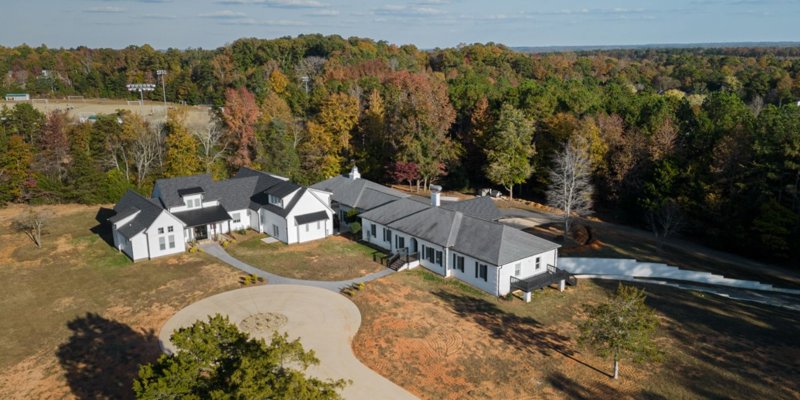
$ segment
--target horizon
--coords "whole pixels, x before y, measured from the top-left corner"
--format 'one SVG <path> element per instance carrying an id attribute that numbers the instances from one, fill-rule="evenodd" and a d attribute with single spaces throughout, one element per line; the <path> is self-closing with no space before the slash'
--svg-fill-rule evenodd
<path id="1" fill-rule="evenodd" d="M 360 37 L 402 45 L 411 44 L 421 49 L 448 48 L 463 44 L 492 42 L 514 48 L 579 47 L 621 47 L 692 46 L 710 44 L 796 43 L 800 38 L 792 34 L 800 17 L 800 0 L 681 0 L 663 4 L 640 4 L 634 0 L 609 0 L 598 2 L 579 0 L 526 2 L 518 0 L 489 4 L 474 0 L 421 0 L 410 2 L 367 2 L 363 0 L 357 2 L 304 0 L 205 0 L 189 2 L 184 0 L 80 0 L 65 2 L 50 0 L 31 0 L 6 7 L 6 26 L 0 45 L 7 47 L 45 45 L 52 48 L 119 48 L 147 44 L 158 49 L 219 48 L 238 39 L 252 37 L 269 39 L 306 34 L 338 35 L 344 38 Z"/>

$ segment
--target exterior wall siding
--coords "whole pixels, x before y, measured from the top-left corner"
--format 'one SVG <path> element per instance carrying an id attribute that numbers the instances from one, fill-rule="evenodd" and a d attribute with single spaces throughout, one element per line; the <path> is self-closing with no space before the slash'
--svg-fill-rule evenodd
<path id="1" fill-rule="evenodd" d="M 499 270 L 499 295 L 506 295 L 510 290 L 510 281 L 511 275 L 521 279 L 530 277 L 547 272 L 547 265 L 556 265 L 557 255 L 557 250 L 553 250 L 542 253 L 511 263 L 503 265 Z M 537 256 L 540 260 L 540 268 L 536 270 L 536 260 Z M 520 263 L 520 275 L 516 274 L 516 265 Z"/>
<path id="2" fill-rule="evenodd" d="M 448 262 L 451 266 L 449 268 L 450 272 L 450 276 L 465 282 L 465 283 L 494 295 L 499 295 L 497 288 L 497 276 L 498 270 L 497 266 L 454 251 L 451 252 Z M 481 277 L 477 277 L 475 272 L 476 262 L 487 266 L 486 281 Z M 464 257 L 464 271 L 457 269 L 453 265 L 453 254 Z"/>
<path id="3" fill-rule="evenodd" d="M 183 224 L 176 218 L 164 210 L 153 223 L 144 233 L 147 239 L 147 247 L 149 251 L 149 258 L 153 258 L 161 256 L 184 252 L 185 250 L 185 241 Z M 164 251 L 160 249 L 160 238 L 164 238 L 165 247 Z M 174 247 L 170 247 L 169 236 L 173 236 Z M 163 228 L 164 232 L 163 234 L 158 233 L 158 228 Z M 169 226 L 173 228 L 173 232 L 168 231 Z"/>

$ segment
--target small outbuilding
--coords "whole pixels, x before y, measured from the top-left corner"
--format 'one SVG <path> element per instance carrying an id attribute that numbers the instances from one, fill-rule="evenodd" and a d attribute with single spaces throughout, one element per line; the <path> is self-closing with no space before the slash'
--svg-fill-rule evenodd
<path id="1" fill-rule="evenodd" d="M 26 93 L 7 93 L 4 97 L 5 101 L 29 101 L 30 99 L 30 95 Z"/>

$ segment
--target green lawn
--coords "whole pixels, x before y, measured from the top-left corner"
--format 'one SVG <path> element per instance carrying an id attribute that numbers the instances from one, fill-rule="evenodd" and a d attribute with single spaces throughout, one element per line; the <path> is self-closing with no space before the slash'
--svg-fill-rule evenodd
<path id="1" fill-rule="evenodd" d="M 267 244 L 261 240 L 266 236 L 249 231 L 244 235 L 234 235 L 238 239 L 229 245 L 226 249 L 231 255 L 245 262 L 265 271 L 286 277 L 299 279 L 332 281 L 356 278 L 374 272 L 380 271 L 383 267 L 372 259 L 376 250 L 352 240 L 339 236 L 332 236 L 321 240 L 300 244 L 287 245 L 279 242 Z"/>
<path id="2" fill-rule="evenodd" d="M 37 249 L 25 236 L 10 229 L 10 219 L 18 212 L 13 209 L 0 210 L 0 293 L 0 369 L 0 398 L 131 398 L 130 382 L 141 362 L 148 361 L 159 355 L 156 332 L 172 314 L 187 305 L 211 294 L 238 287 L 239 273 L 204 254 L 183 254 L 134 263 L 107 243 L 101 236 L 92 231 L 98 224 L 95 218 L 98 207 L 58 206 L 58 213 L 47 226 L 43 248 Z"/>
<path id="3" fill-rule="evenodd" d="M 492 297 L 454 280 L 445 279 L 422 269 L 414 269 L 369 283 L 353 297 L 362 314 L 362 326 L 353 342 L 354 351 L 362 362 L 422 398 L 436 399 L 489 398 L 588 398 L 676 399 L 749 398 L 792 399 L 799 393 L 800 355 L 800 316 L 790 310 L 732 300 L 700 293 L 647 284 L 648 304 L 658 312 L 661 323 L 656 340 L 664 354 L 663 362 L 638 364 L 623 359 L 620 381 L 610 380 L 612 362 L 576 345 L 577 324 L 582 318 L 581 305 L 600 301 L 616 289 L 616 282 L 584 280 L 562 293 L 551 289 L 536 292 L 531 304 L 517 299 L 509 301 Z"/>

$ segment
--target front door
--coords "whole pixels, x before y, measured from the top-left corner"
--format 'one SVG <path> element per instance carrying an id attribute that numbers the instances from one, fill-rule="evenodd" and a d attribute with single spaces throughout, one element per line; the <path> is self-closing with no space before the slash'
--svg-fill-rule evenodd
<path id="1" fill-rule="evenodd" d="M 418 250 L 418 246 L 417 241 L 416 239 L 412 237 L 410 241 L 411 243 L 411 247 L 410 251 L 415 254 Z"/>
<path id="2" fill-rule="evenodd" d="M 198 226 L 194 228 L 194 236 L 195 240 L 203 240 L 208 238 L 208 233 L 206 224 L 201 226 Z"/>

